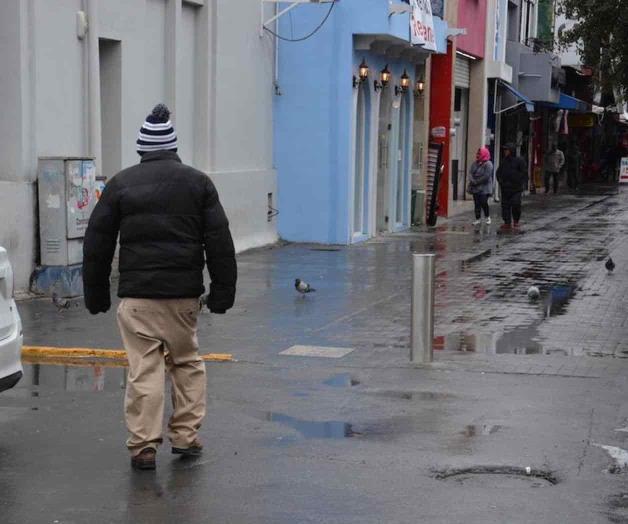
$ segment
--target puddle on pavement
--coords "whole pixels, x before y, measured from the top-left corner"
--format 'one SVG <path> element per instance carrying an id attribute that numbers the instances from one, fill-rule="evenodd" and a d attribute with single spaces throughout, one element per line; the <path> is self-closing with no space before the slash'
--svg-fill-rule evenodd
<path id="1" fill-rule="evenodd" d="M 305 420 L 278 413 L 270 412 L 265 413 L 265 420 L 288 426 L 297 431 L 306 439 L 337 439 L 350 438 L 359 435 L 353 428 L 352 424 L 341 421 L 321 421 Z"/>
<path id="2" fill-rule="evenodd" d="M 568 304 L 575 294 L 577 287 L 569 283 L 552 286 L 547 292 L 546 298 L 544 302 L 544 308 L 545 318 L 562 315 L 566 313 Z"/>
<path id="3" fill-rule="evenodd" d="M 34 397 L 41 396 L 41 389 L 51 389 L 72 392 L 111 392 L 123 390 L 126 386 L 126 369 L 122 367 L 106 367 L 102 365 L 73 366 L 33 364 L 23 364 L 24 376 L 13 391 L 14 396 L 29 396 Z"/>
<path id="4" fill-rule="evenodd" d="M 493 434 L 501 430 L 503 426 L 499 425 L 467 425 L 463 431 L 462 430 L 462 435 L 469 438 L 479 436 L 485 436 Z"/>
<path id="5" fill-rule="evenodd" d="M 323 382 L 323 384 L 334 387 L 351 387 L 359 385 L 360 381 L 354 377 L 349 373 L 339 373 L 331 377 Z"/>
<path id="6" fill-rule="evenodd" d="M 292 396 L 299 398 L 308 398 L 310 395 L 310 393 L 303 391 L 299 391 L 292 393 Z"/>
<path id="7" fill-rule="evenodd" d="M 479 333 L 459 332 L 450 334 L 443 337 L 443 349 L 450 351 L 493 354 L 509 354 L 526 355 L 541 354 L 543 350 L 542 346 L 533 338 L 538 334 L 535 326 L 530 327 L 518 328 L 505 333 Z"/>
<path id="8" fill-rule="evenodd" d="M 487 249 L 479 253 L 472 256 L 460 262 L 460 269 L 463 273 L 467 269 L 469 265 L 482 260 L 491 256 L 492 252 L 492 249 Z"/>
<path id="9" fill-rule="evenodd" d="M 546 287 L 541 286 L 541 298 L 537 303 L 541 311 L 538 320 L 528 325 L 507 329 L 503 332 L 483 332 L 470 330 L 460 331 L 448 334 L 442 337 L 442 349 L 451 351 L 496 354 L 536 355 L 545 353 L 543 347 L 537 340 L 539 325 L 548 319 L 565 314 L 568 306 L 577 291 L 577 285 L 568 282 L 553 285 Z M 465 323 L 469 320 L 464 316 L 453 319 L 451 323 Z M 553 353 L 567 355 L 567 352 L 558 351 Z"/>
<path id="10" fill-rule="evenodd" d="M 446 393 L 423 391 L 376 391 L 370 393 L 386 398 L 400 400 L 407 400 L 430 401 L 444 400 L 452 398 L 452 395 Z"/>

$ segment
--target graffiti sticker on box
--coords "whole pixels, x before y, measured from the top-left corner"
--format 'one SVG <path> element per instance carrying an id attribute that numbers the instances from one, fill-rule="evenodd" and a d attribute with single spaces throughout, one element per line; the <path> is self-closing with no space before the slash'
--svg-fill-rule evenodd
<path id="1" fill-rule="evenodd" d="M 89 160 L 82 161 L 77 160 L 68 162 L 67 183 L 68 233 L 68 238 L 79 238 L 83 237 L 95 202 L 95 167 L 93 161 Z"/>

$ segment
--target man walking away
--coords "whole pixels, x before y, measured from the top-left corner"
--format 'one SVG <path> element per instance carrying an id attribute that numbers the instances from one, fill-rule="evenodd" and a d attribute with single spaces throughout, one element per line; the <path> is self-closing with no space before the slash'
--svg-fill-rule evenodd
<path id="1" fill-rule="evenodd" d="M 158 104 L 146 119 L 137 138 L 137 151 L 141 158 L 140 163 L 120 172 L 108 182 L 90 219 L 84 241 L 83 282 L 86 308 L 93 314 L 109 311 L 111 305 L 109 279 L 118 233 L 120 237 L 118 296 L 123 298 L 118 308 L 118 323 L 129 361 L 129 368 L 125 402 L 125 419 L 130 434 L 127 443 L 134 469 L 155 469 L 156 450 L 162 439 L 162 424 L 164 405 L 164 372 L 168 371 L 171 379 L 173 410 L 168 426 L 168 435 L 174 454 L 197 455 L 203 451 L 197 435 L 205 414 L 206 390 L 205 366 L 198 353 L 197 323 L 203 286 L 203 268 L 206 261 L 211 280 L 207 305 L 212 313 L 224 314 L 234 303 L 237 272 L 234 247 L 226 216 L 215 188 L 208 176 L 182 163 L 177 153 L 177 137 L 169 118 L 170 112 L 164 104 Z"/>
<path id="2" fill-rule="evenodd" d="M 545 194 L 549 193 L 550 187 L 550 180 L 553 176 L 553 193 L 556 194 L 558 189 L 559 179 L 560 173 L 565 163 L 565 158 L 563 152 L 559 150 L 556 144 L 553 144 L 550 151 L 546 156 L 545 169 L 545 175 L 544 179 L 545 185 Z"/>
<path id="3" fill-rule="evenodd" d="M 521 208 L 522 194 L 527 186 L 528 180 L 527 164 L 523 158 L 516 156 L 516 146 L 511 143 L 507 143 L 502 148 L 504 155 L 496 174 L 496 177 L 500 185 L 501 193 L 502 216 L 504 223 L 501 227 L 502 230 L 510 230 L 514 221 L 514 227 L 518 228 L 521 215 Z"/>
<path id="4" fill-rule="evenodd" d="M 487 225 L 491 225 L 490 211 L 488 201 L 493 192 L 493 165 L 490 159 L 490 151 L 485 147 L 481 147 L 476 154 L 476 161 L 470 166 L 469 175 L 468 192 L 473 195 L 475 207 L 475 218 L 474 225 L 479 225 L 483 210 Z"/>

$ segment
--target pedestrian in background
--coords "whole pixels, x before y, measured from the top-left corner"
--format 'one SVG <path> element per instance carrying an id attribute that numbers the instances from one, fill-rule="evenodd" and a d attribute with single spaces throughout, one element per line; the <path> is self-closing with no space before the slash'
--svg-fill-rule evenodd
<path id="1" fill-rule="evenodd" d="M 550 151 L 546 156 L 545 165 L 545 175 L 544 179 L 545 185 L 545 194 L 549 193 L 551 180 L 553 177 L 553 193 L 556 194 L 558 189 L 560 173 L 565 163 L 565 158 L 563 152 L 558 148 L 556 144 L 552 144 Z"/>
<path id="2" fill-rule="evenodd" d="M 155 469 L 156 448 L 162 441 L 165 370 L 169 372 L 172 388 L 173 412 L 168 425 L 168 435 L 174 454 L 199 455 L 203 449 L 197 435 L 205 414 L 206 394 L 205 366 L 198 353 L 197 322 L 201 306 L 199 298 L 204 292 L 203 267 L 207 264 L 211 280 L 207 305 L 212 313 L 224 314 L 234 303 L 237 272 L 234 247 L 226 216 L 215 187 L 207 175 L 182 163 L 177 153 L 177 136 L 169 118 L 170 112 L 164 104 L 157 104 L 141 128 L 136 144 L 141 163 L 117 173 L 107 184 L 90 218 L 84 241 L 83 277 L 85 304 L 90 313 L 95 314 L 110 310 L 110 275 L 118 234 L 120 238 L 118 296 L 122 298 L 118 311 L 118 324 L 128 356 L 129 367 L 125 401 L 125 418 L 130 435 L 127 441 L 132 467 L 138 469 Z"/>
<path id="3" fill-rule="evenodd" d="M 500 186 L 503 224 L 501 230 L 510 230 L 513 226 L 518 229 L 521 215 L 522 192 L 526 189 L 528 182 L 528 176 L 527 165 L 524 159 L 516 155 L 516 146 L 510 142 L 502 146 L 503 158 L 497 171 L 496 176 Z"/>
<path id="4" fill-rule="evenodd" d="M 567 183 L 569 188 L 574 190 L 578 188 L 580 181 L 581 159 L 582 159 L 580 151 L 576 143 L 575 142 L 571 142 L 567 150 Z"/>
<path id="5" fill-rule="evenodd" d="M 490 158 L 490 151 L 485 147 L 481 147 L 476 154 L 476 160 L 471 166 L 469 172 L 468 192 L 473 196 L 475 208 L 475 218 L 474 225 L 479 225 L 481 221 L 481 214 L 483 210 L 486 221 L 486 224 L 491 224 L 490 211 L 488 201 L 493 192 L 493 165 Z"/>

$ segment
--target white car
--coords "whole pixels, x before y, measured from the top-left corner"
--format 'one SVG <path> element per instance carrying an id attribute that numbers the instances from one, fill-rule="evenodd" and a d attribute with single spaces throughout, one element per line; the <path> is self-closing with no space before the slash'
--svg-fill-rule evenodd
<path id="1" fill-rule="evenodd" d="M 21 322 L 13 296 L 14 290 L 13 273 L 6 250 L 0 246 L 0 391 L 4 391 L 15 386 L 22 376 L 23 372 L 21 361 L 21 354 L 23 338 Z"/>

